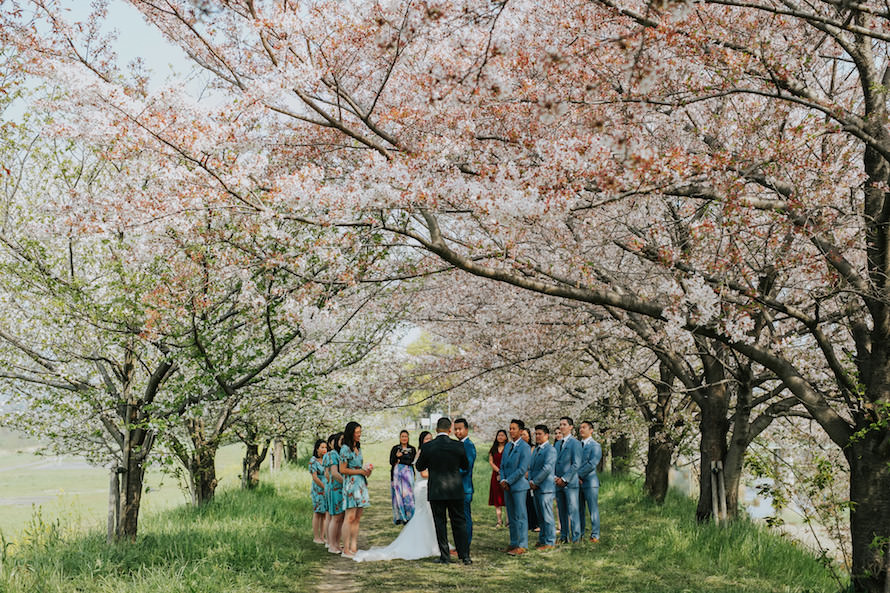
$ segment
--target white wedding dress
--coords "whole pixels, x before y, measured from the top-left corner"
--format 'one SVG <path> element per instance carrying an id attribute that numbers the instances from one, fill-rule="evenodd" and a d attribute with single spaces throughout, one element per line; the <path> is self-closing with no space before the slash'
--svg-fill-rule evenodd
<path id="1" fill-rule="evenodd" d="M 387 546 L 357 551 L 353 559 L 358 562 L 394 560 L 395 559 L 414 560 L 439 555 L 439 551 L 431 509 L 427 496 L 427 486 L 428 480 L 422 479 L 415 482 L 414 490 L 415 504 L 415 512 L 413 516 L 404 527 L 396 539 Z"/>

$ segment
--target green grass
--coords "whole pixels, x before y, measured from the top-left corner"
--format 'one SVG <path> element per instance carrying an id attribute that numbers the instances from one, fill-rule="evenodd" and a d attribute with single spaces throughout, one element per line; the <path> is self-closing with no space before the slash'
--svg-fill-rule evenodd
<path id="1" fill-rule="evenodd" d="M 21 542 L 8 550 L 0 573 L 0 593 L 67 593 L 71 592 L 110 593 L 229 593 L 303 591 L 299 584 L 307 581 L 324 554 L 319 546 L 312 544 L 308 473 L 300 469 L 288 468 L 272 476 L 264 475 L 262 487 L 252 492 L 230 489 L 221 491 L 213 502 L 201 509 L 182 507 L 144 516 L 140 526 L 140 534 L 135 544 L 107 545 L 101 533 L 68 536 L 58 521 L 32 520 Z"/>
<path id="2" fill-rule="evenodd" d="M 720 592 L 833 593 L 839 589 L 826 568 L 809 552 L 761 527 L 742 520 L 726 528 L 695 524 L 694 501 L 672 492 L 662 507 L 643 498 L 639 481 L 604 477 L 601 490 L 602 538 L 600 545 L 576 545 L 512 558 L 498 551 L 509 543 L 506 528 L 494 529 L 494 510 L 487 506 L 489 469 L 481 458 L 475 476 L 473 566 L 439 566 L 430 560 L 356 564 L 328 554 L 311 542 L 309 478 L 302 464 L 263 478 L 263 486 L 254 493 L 225 488 L 205 509 L 183 507 L 144 514 L 136 544 L 106 545 L 100 531 L 87 534 L 70 533 L 59 519 L 34 518 L 19 543 L 6 549 L 0 576 L 0 593 L 244 593 L 309 592 L 328 584 L 328 591 L 347 589 L 381 592 L 471 591 L 475 593 L 529 592 L 702 593 Z M 366 445 L 365 458 L 379 467 L 371 477 L 372 504 L 362 520 L 362 547 L 387 544 L 399 533 L 390 516 L 387 445 Z"/>
<path id="3" fill-rule="evenodd" d="M 473 566 L 454 565 L 443 567 L 429 561 L 362 563 L 353 568 L 360 590 L 412 592 L 446 591 L 484 593 L 518 592 L 686 593 L 739 592 L 762 593 L 834 593 L 840 588 L 829 572 L 811 553 L 764 527 L 742 520 L 724 528 L 695 523 L 695 501 L 672 491 L 663 507 L 654 504 L 643 497 L 640 480 L 603 477 L 600 500 L 602 534 L 601 543 L 564 546 L 545 552 L 532 551 L 516 559 L 498 551 L 509 544 L 508 529 L 494 529 L 495 513 L 487 504 L 490 470 L 481 455 L 475 471 Z M 372 506 L 361 521 L 368 546 L 388 544 L 400 530 L 392 524 L 386 471 L 371 476 Z M 380 457 L 374 447 L 369 447 L 370 457 Z M 531 546 L 538 534 L 530 533 Z"/>
<path id="4" fill-rule="evenodd" d="M 21 530 L 37 515 L 53 520 L 58 519 L 67 532 L 80 532 L 101 528 L 107 516 L 108 486 L 108 470 L 86 466 L 81 459 L 70 457 L 49 457 L 34 455 L 35 443 L 8 433 L 0 434 L 0 533 L 8 540 L 19 540 Z M 142 512 L 150 514 L 181 505 L 188 499 L 175 478 L 163 475 L 159 470 L 150 467 L 146 476 L 146 488 L 142 501 Z M 243 447 L 232 445 L 220 449 L 217 459 L 217 471 L 222 488 L 237 485 Z"/>

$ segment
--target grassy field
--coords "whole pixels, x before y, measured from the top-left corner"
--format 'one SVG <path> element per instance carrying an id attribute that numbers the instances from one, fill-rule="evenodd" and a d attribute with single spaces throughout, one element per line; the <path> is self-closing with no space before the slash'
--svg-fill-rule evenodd
<path id="1" fill-rule="evenodd" d="M 135 544 L 107 545 L 101 532 L 65 536 L 53 522 L 33 523 L 27 539 L 0 554 L 0 593 L 244 593 L 304 591 L 325 556 L 320 547 L 311 543 L 311 506 L 308 496 L 310 481 L 306 471 L 290 468 L 272 475 L 262 475 L 263 483 L 256 491 L 223 489 L 213 502 L 200 509 L 185 506 L 145 515 L 140 524 L 140 534 Z"/>
<path id="2" fill-rule="evenodd" d="M 835 593 L 841 588 L 811 554 L 758 526 L 741 521 L 725 529 L 695 524 L 694 502 L 673 492 L 663 507 L 654 506 L 641 496 L 639 482 L 605 478 L 601 492 L 603 535 L 600 545 L 565 546 L 550 552 L 531 552 L 516 559 L 498 551 L 508 544 L 507 530 L 494 528 L 494 512 L 487 504 L 489 470 L 480 458 L 475 477 L 473 566 L 440 566 L 430 560 L 357 564 L 326 553 L 311 541 L 309 475 L 299 466 L 262 477 L 263 486 L 253 493 L 224 488 L 213 503 L 202 509 L 183 507 L 144 514 L 137 543 L 107 546 L 100 531 L 83 534 L 63 533 L 58 522 L 33 520 L 27 540 L 0 551 L 0 593 L 244 593 L 332 591 L 416 592 L 445 591 L 484 593 L 561 592 L 602 592 L 707 593 L 716 592 Z M 363 519 L 361 547 L 388 544 L 400 529 L 392 525 L 389 500 L 387 455 L 390 444 L 366 446 L 365 459 L 380 467 L 371 477 L 372 505 Z"/>
<path id="3" fill-rule="evenodd" d="M 474 535 L 471 552 L 475 564 L 468 567 L 456 564 L 444 567 L 431 561 L 363 563 L 350 568 L 360 591 L 418 592 L 443 591 L 487 593 L 611 592 L 692 593 L 719 592 L 836 593 L 841 587 L 815 557 L 794 543 L 770 532 L 764 527 L 740 520 L 728 528 L 698 525 L 694 519 L 695 502 L 673 491 L 661 508 L 641 495 L 641 483 L 632 479 L 614 479 L 604 476 L 601 492 L 602 537 L 600 543 L 563 546 L 549 552 L 531 552 L 515 559 L 499 551 L 509 545 L 507 529 L 496 529 L 493 509 L 487 506 L 490 471 L 481 450 L 474 477 L 476 492 L 473 503 Z M 386 470 L 371 475 L 372 505 L 362 521 L 367 546 L 386 545 L 397 536 L 399 528 L 392 523 Z M 370 446 L 365 456 L 386 467 L 388 447 Z M 532 545 L 538 534 L 529 534 Z"/>
<path id="4" fill-rule="evenodd" d="M 108 487 L 108 474 L 106 470 L 94 467 L 75 457 L 44 456 L 36 455 L 36 443 L 5 431 L 0 431 L 0 532 L 7 541 L 16 541 L 33 520 L 56 522 L 69 534 L 97 528 L 103 524 L 107 515 Z M 182 505 L 187 501 L 186 496 L 175 479 L 150 468 L 146 477 L 146 489 L 142 504 L 143 512 L 152 513 Z M 241 466 L 242 447 L 229 446 L 221 449 L 217 461 L 217 469 L 222 487 L 237 484 Z"/>

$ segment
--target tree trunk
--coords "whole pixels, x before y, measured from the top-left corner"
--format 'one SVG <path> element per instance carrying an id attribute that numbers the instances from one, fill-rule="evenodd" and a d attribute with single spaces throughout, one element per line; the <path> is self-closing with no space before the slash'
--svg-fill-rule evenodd
<path id="1" fill-rule="evenodd" d="M 131 456 L 122 481 L 122 489 L 120 521 L 118 538 L 134 541 L 137 535 L 138 521 L 144 478 L 144 466 L 139 456 Z"/>
<path id="2" fill-rule="evenodd" d="M 190 470 L 193 487 L 193 503 L 197 506 L 201 506 L 211 501 L 215 494 L 215 489 L 218 483 L 215 470 L 215 458 L 218 447 L 214 444 L 206 444 L 194 449 L 190 462 Z"/>
<path id="3" fill-rule="evenodd" d="M 656 396 L 653 407 L 642 395 L 634 383 L 626 381 L 621 386 L 634 395 L 638 406 L 648 425 L 648 446 L 645 470 L 644 492 L 659 504 L 664 502 L 669 484 L 669 469 L 678 441 L 670 434 L 666 427 L 667 418 L 671 415 L 671 402 L 673 395 L 673 385 L 675 377 L 668 365 L 663 362 L 659 364 L 660 381 L 655 382 Z"/>
<path id="4" fill-rule="evenodd" d="M 272 446 L 270 469 L 273 471 L 278 471 L 283 467 L 284 457 L 284 445 L 282 439 L 276 438 L 273 442 L 273 448 Z"/>
<path id="5" fill-rule="evenodd" d="M 729 408 L 729 390 L 726 386 L 724 365 L 713 356 L 706 354 L 701 356 L 704 368 L 705 385 L 700 389 L 700 396 L 697 400 L 701 414 L 700 423 L 700 492 L 696 515 L 698 521 L 709 521 L 712 515 L 711 473 L 711 461 L 725 461 L 727 452 L 727 439 L 729 432 L 728 412 Z"/>
<path id="6" fill-rule="evenodd" d="M 242 464 L 242 488 L 247 489 L 254 489 L 259 483 L 259 474 L 261 465 L 265 458 L 269 449 L 269 441 L 266 440 L 261 451 L 259 444 L 255 442 L 246 443 L 246 449 Z"/>
<path id="7" fill-rule="evenodd" d="M 850 498 L 851 504 L 850 521 L 852 537 L 852 576 L 855 592 L 885 593 L 890 585 L 887 559 L 890 554 L 890 487 L 890 438 L 885 428 L 874 428 L 861 439 L 856 439 L 847 447 L 847 457 L 850 467 Z"/>
<path id="8" fill-rule="evenodd" d="M 629 473 L 631 462 L 631 451 L 630 440 L 627 434 L 623 433 L 619 433 L 615 437 L 611 444 L 611 452 L 612 458 L 611 469 L 611 473 L 618 475 L 625 475 Z"/>
<path id="9" fill-rule="evenodd" d="M 644 492 L 659 504 L 664 503 L 669 484 L 669 475 L 670 467 L 676 445 L 670 437 L 665 433 L 663 424 L 652 423 L 649 427 L 649 432 L 647 459 L 645 470 Z"/>

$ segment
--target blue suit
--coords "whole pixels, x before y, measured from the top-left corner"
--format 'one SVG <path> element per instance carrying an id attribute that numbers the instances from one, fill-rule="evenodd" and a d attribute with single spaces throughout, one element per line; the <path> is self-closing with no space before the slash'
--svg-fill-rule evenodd
<path id="1" fill-rule="evenodd" d="M 575 437 L 568 436 L 557 442 L 557 457 L 554 471 L 555 477 L 565 479 L 566 486 L 556 486 L 556 497 L 561 527 L 560 541 L 565 542 L 570 540 L 576 542 L 580 541 L 581 533 L 580 526 L 578 470 L 581 463 L 582 445 Z"/>
<path id="2" fill-rule="evenodd" d="M 529 481 L 539 488 L 535 489 L 534 502 L 540 525 L 540 530 L 537 542 L 542 545 L 555 545 L 555 523 L 553 513 L 553 503 L 556 489 L 554 471 L 557 455 L 556 449 L 549 442 L 536 447 L 533 453 L 529 473 Z"/>
<path id="3" fill-rule="evenodd" d="M 468 543 L 472 541 L 472 526 L 471 505 L 474 491 L 473 482 L 473 475 L 474 465 L 477 455 L 475 446 L 468 436 L 463 442 L 469 463 L 469 470 L 461 470 L 464 490 L 464 511 L 466 519 L 466 527 Z"/>
<path id="4" fill-rule="evenodd" d="M 531 447 L 520 438 L 516 443 L 508 443 L 505 447 L 501 463 L 499 477 L 500 481 L 507 481 L 510 490 L 505 490 L 505 504 L 509 518 L 510 546 L 517 548 L 528 548 L 528 522 L 526 500 L 529 483 L 526 477 L 531 461 Z"/>
<path id="5" fill-rule="evenodd" d="M 582 444 L 582 459 L 578 474 L 580 481 L 580 496 L 579 507 L 581 536 L 583 536 L 585 528 L 585 515 L 584 506 L 586 505 L 590 513 L 591 528 L 590 537 L 598 539 L 600 535 L 600 523 L 598 507 L 598 497 L 599 481 L 596 468 L 602 457 L 601 445 L 593 439 Z"/>

